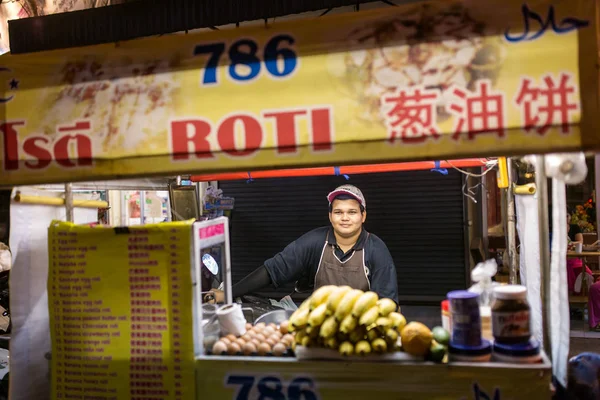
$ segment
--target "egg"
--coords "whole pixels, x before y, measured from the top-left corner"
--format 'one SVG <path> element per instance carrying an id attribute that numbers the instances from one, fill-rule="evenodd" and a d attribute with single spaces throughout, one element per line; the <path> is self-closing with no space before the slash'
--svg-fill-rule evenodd
<path id="1" fill-rule="evenodd" d="M 274 323 L 268 323 L 270 324 L 266 325 L 274 330 L 276 330 L 277 329 L 277 325 Z"/>
<path id="2" fill-rule="evenodd" d="M 254 343 L 250 342 L 249 342 L 245 344 L 242 349 L 244 354 L 248 356 L 253 354 L 257 352 L 257 347 Z"/>
<path id="3" fill-rule="evenodd" d="M 258 340 L 254 338 L 254 339 L 251 340 L 251 344 L 252 343 L 257 347 L 262 343 Z"/>
<path id="4" fill-rule="evenodd" d="M 227 336 L 226 334 L 226 338 L 227 338 L 232 342 L 234 342 L 237 338 L 238 337 L 232 334 L 228 334 Z"/>
<path id="5" fill-rule="evenodd" d="M 261 329 L 261 330 L 265 328 L 266 326 L 267 325 L 263 322 L 259 323 L 255 326 L 255 329 Z"/>
<path id="6" fill-rule="evenodd" d="M 237 338 L 239 339 L 236 339 L 235 343 L 236 343 L 241 347 L 239 348 L 243 348 L 243 347 L 246 343 L 247 342 L 243 339 L 241 338 Z"/>
<path id="7" fill-rule="evenodd" d="M 274 347 L 273 345 L 273 352 L 274 356 L 278 356 L 279 357 L 283 355 L 286 351 L 287 350 L 285 345 L 281 343 L 277 343 Z"/>
<path id="8" fill-rule="evenodd" d="M 271 347 L 272 347 L 278 342 L 274 340 L 273 340 L 269 338 L 270 339 L 266 339 L 264 343 L 266 343 Z"/>
<path id="9" fill-rule="evenodd" d="M 228 345 L 225 343 L 221 341 L 216 341 L 218 342 L 215 342 L 212 348 L 212 353 L 215 355 L 222 355 L 222 354 L 227 352 L 228 348 Z"/>
<path id="10" fill-rule="evenodd" d="M 261 342 L 264 342 L 266 339 L 266 337 L 262 334 L 258 334 L 254 337 Z"/>
<path id="11" fill-rule="evenodd" d="M 241 352 L 241 348 L 238 343 L 232 342 L 227 347 L 227 353 L 230 355 L 235 355 Z"/>
<path id="12" fill-rule="evenodd" d="M 275 334 L 271 335 L 268 339 L 269 339 L 275 342 L 276 343 L 277 343 L 281 341 L 281 337 Z"/>
<path id="13" fill-rule="evenodd" d="M 230 344 L 232 342 L 226 337 L 221 337 L 223 338 L 218 339 L 222 342 L 226 344 Z"/>
<path id="14" fill-rule="evenodd" d="M 264 328 L 255 327 L 252 331 L 256 334 L 258 334 L 262 333 L 263 329 Z"/>
<path id="15" fill-rule="evenodd" d="M 289 334 L 284 335 L 281 340 L 282 342 L 287 344 L 288 348 L 294 341 L 294 337 L 293 335 L 288 333 Z"/>
<path id="16" fill-rule="evenodd" d="M 252 329 L 253 327 L 254 326 L 250 323 L 246 323 L 245 326 L 245 327 L 247 331 Z"/>
<path id="17" fill-rule="evenodd" d="M 279 329 L 280 332 L 285 335 L 286 334 L 290 331 L 288 330 L 289 326 L 289 321 L 285 320 L 287 321 L 284 321 L 280 324 Z"/>
<path id="18" fill-rule="evenodd" d="M 271 347 L 266 343 L 262 343 L 258 346 L 257 350 L 259 355 L 264 356 L 271 351 Z"/>
<path id="19" fill-rule="evenodd" d="M 250 338 L 254 338 L 256 336 L 256 332 L 253 330 L 251 330 L 246 332 L 245 336 L 249 336 Z"/>
<path id="20" fill-rule="evenodd" d="M 267 337 L 273 334 L 275 331 L 274 329 L 270 327 L 266 327 L 261 333 Z"/>
<path id="21" fill-rule="evenodd" d="M 242 336 L 241 339 L 242 339 L 246 342 L 247 342 L 251 341 L 252 337 L 250 335 L 246 334 Z"/>

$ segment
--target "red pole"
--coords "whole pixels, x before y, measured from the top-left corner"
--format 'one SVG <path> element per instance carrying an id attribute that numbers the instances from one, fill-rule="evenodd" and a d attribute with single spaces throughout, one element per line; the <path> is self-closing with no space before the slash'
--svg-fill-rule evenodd
<path id="1" fill-rule="evenodd" d="M 212 174 L 193 175 L 190 179 L 194 182 L 221 181 L 228 180 L 241 180 L 273 178 L 336 175 L 335 167 L 319 167 L 315 168 L 285 169 L 245 172 L 239 172 Z M 431 161 L 426 161 L 422 162 L 413 162 L 386 164 L 379 164 L 348 166 L 343 166 L 339 167 L 339 175 L 347 175 L 417 170 L 427 170 L 435 167 L 435 162 Z M 481 167 L 485 165 L 486 159 L 462 159 L 458 160 L 440 161 L 440 168 L 452 168 L 452 166 L 459 168 L 477 167 Z"/>

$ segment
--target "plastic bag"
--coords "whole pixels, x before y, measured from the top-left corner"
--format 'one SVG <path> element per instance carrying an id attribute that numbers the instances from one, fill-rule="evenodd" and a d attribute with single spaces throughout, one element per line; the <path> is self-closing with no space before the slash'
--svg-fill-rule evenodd
<path id="1" fill-rule="evenodd" d="M 479 293 L 479 305 L 485 307 L 489 307 L 493 299 L 493 288 L 499 284 L 492 281 L 493 276 L 497 273 L 497 264 L 495 259 L 491 259 L 480 263 L 471 271 L 471 278 L 474 284 L 469 289 L 470 292 Z"/>
<path id="2" fill-rule="evenodd" d="M 269 299 L 272 305 L 275 306 L 283 308 L 285 310 L 291 310 L 293 311 L 298 309 L 297 305 L 295 303 L 291 298 L 289 295 L 284 296 L 280 301 L 276 301 L 273 299 Z"/>

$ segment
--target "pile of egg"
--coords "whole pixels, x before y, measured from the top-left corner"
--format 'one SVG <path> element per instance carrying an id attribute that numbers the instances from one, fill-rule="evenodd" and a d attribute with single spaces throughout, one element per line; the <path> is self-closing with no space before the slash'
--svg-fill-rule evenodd
<path id="1" fill-rule="evenodd" d="M 234 355 L 257 356 L 271 356 L 282 357 L 290 354 L 290 350 L 294 341 L 294 336 L 288 332 L 288 322 L 284 321 L 278 326 L 273 323 L 268 324 L 262 323 L 258 323 L 255 327 L 251 324 L 246 324 L 246 331 L 244 335 L 237 337 L 231 334 L 220 338 L 212 347 L 212 355 Z"/>

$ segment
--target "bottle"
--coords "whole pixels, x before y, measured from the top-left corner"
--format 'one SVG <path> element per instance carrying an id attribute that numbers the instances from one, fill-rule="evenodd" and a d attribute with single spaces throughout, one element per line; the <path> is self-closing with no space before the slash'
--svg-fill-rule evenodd
<path id="1" fill-rule="evenodd" d="M 494 288 L 494 300 L 492 306 L 492 329 L 494 338 L 497 343 L 508 344 L 512 344 L 527 343 L 530 339 L 531 335 L 530 322 L 530 307 L 527 298 L 527 291 L 525 286 L 519 285 L 504 285 Z"/>
<path id="2" fill-rule="evenodd" d="M 449 304 L 449 300 L 445 300 L 441 302 L 441 316 L 442 326 L 446 331 L 451 333 L 452 331 L 450 307 Z"/>

